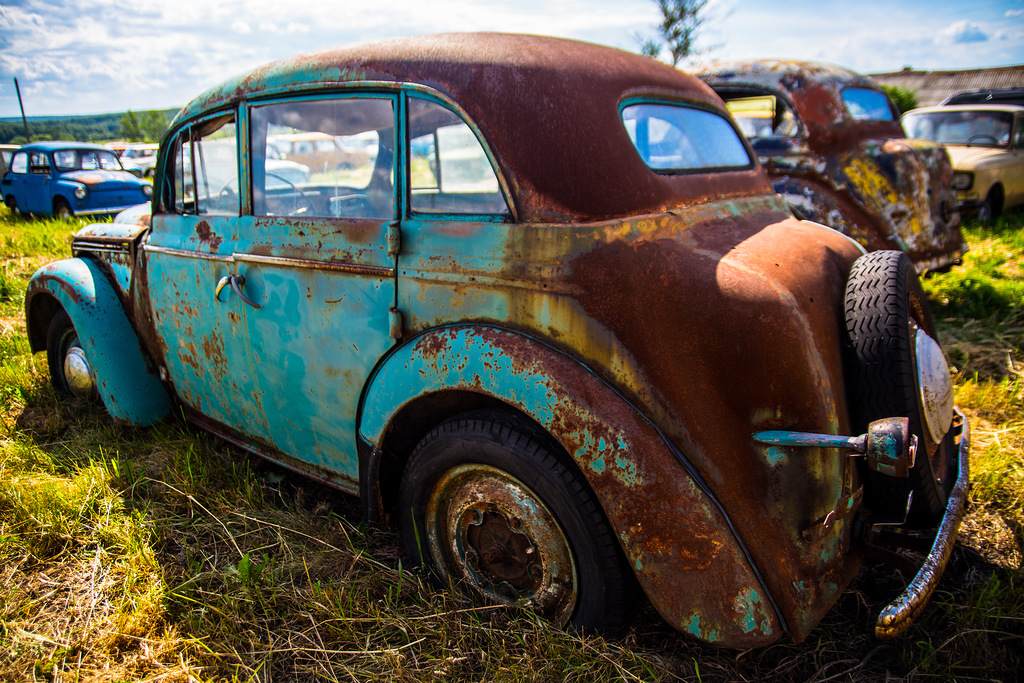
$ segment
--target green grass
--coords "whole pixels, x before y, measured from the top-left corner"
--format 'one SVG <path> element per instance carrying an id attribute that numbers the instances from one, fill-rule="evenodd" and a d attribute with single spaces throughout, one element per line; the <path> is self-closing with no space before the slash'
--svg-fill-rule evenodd
<path id="1" fill-rule="evenodd" d="M 1024 407 L 1021 263 L 1024 258 L 1024 216 L 1017 214 L 991 228 L 968 226 L 970 251 L 962 266 L 926 279 L 944 342 L 957 368 L 957 402 L 968 412 L 974 431 L 970 508 L 955 555 L 929 607 L 902 639 L 882 644 L 871 636 L 874 614 L 902 585 L 889 568 L 867 567 L 808 640 L 739 653 L 696 643 L 662 624 L 648 607 L 643 608 L 623 641 L 564 634 L 527 613 L 471 606 L 404 568 L 396 535 L 362 527 L 354 500 L 248 457 L 214 438 L 171 421 L 146 430 L 118 427 L 93 405 L 58 400 L 49 387 L 45 357 L 30 355 L 24 331 L 23 292 L 36 267 L 67 255 L 72 224 L 14 219 L 0 212 L 2 275 L 0 281 L 0 680 L 55 681 L 343 681 L 377 679 L 411 681 L 771 680 L 775 681 L 992 680 L 1014 680 L 1024 665 Z"/>

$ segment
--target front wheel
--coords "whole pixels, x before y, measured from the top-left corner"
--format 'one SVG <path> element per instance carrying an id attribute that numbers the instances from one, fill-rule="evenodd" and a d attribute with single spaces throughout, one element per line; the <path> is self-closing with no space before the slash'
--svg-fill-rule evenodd
<path id="1" fill-rule="evenodd" d="M 407 555 L 486 603 L 525 604 L 556 625 L 615 635 L 624 629 L 628 612 L 627 593 L 630 578 L 614 534 L 581 474 L 563 453 L 544 444 L 526 425 L 489 413 L 456 418 L 435 428 L 419 444 L 401 481 L 400 496 L 402 534 Z"/>
<path id="2" fill-rule="evenodd" d="M 70 220 L 74 215 L 73 211 L 67 201 L 59 197 L 54 203 L 54 213 L 55 217 L 61 220 Z"/>
<path id="3" fill-rule="evenodd" d="M 98 386 L 92 368 L 72 322 L 66 311 L 62 310 L 51 319 L 47 337 L 47 356 L 52 385 L 60 394 L 85 398 L 94 402 L 99 400 Z"/>

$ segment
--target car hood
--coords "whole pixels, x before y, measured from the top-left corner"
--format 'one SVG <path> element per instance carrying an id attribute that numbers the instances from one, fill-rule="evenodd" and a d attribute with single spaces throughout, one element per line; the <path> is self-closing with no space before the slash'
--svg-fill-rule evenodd
<path id="1" fill-rule="evenodd" d="M 985 160 L 998 158 L 1006 154 L 1006 150 L 998 148 L 952 145 L 947 145 L 947 149 L 952 160 L 953 164 L 956 169 L 969 169 L 974 166 Z"/>
<path id="2" fill-rule="evenodd" d="M 61 174 L 62 179 L 73 181 L 93 188 L 101 186 L 105 189 L 121 189 L 138 187 L 144 182 L 126 171 L 92 170 L 79 170 Z"/>

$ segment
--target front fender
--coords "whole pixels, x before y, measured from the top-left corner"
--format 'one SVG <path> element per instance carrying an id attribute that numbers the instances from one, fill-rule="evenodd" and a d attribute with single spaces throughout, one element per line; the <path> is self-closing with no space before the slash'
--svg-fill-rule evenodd
<path id="1" fill-rule="evenodd" d="M 114 418 L 136 425 L 151 425 L 166 416 L 171 408 L 171 400 L 132 326 L 113 284 L 97 264 L 86 258 L 72 258 L 51 263 L 41 268 L 33 276 L 26 292 L 26 317 L 31 348 L 33 352 L 45 350 L 47 330 L 52 317 L 57 311 L 54 302 L 58 303 L 69 315 L 96 376 L 99 393 L 107 410 Z"/>
<path id="2" fill-rule="evenodd" d="M 455 326 L 432 330 L 399 347 L 372 376 L 362 406 L 359 435 L 379 449 L 396 415 L 412 402 L 436 392 L 455 390 L 485 394 L 513 406 L 543 426 L 578 464 L 616 532 L 627 559 L 652 604 L 667 622 L 704 640 L 742 648 L 767 644 L 777 639 L 785 627 L 764 584 L 734 532 L 726 515 L 698 474 L 658 428 L 610 384 L 576 360 L 536 339 L 495 327 Z"/>

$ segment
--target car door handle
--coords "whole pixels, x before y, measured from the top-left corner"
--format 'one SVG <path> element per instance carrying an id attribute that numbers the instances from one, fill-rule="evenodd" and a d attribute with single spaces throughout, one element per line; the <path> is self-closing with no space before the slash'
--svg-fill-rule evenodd
<path id="1" fill-rule="evenodd" d="M 244 276 L 239 275 L 223 276 L 219 281 L 215 291 L 215 298 L 220 302 L 220 294 L 224 287 L 230 284 L 232 291 L 246 303 L 256 309 L 260 309 L 262 306 L 249 299 L 243 292 L 241 287 L 245 285 L 245 280 Z"/>

